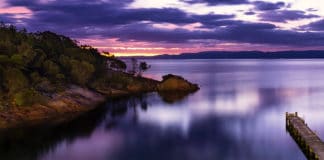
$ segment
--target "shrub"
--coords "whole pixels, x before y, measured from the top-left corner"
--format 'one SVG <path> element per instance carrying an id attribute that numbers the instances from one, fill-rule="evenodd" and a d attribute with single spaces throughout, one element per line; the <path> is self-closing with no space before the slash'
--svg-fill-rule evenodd
<path id="1" fill-rule="evenodd" d="M 24 57 L 23 59 L 22 55 L 18 54 L 15 54 L 11 56 L 10 60 L 12 64 L 21 65 L 25 64 L 24 63 Z"/>
<path id="2" fill-rule="evenodd" d="M 32 82 L 35 83 L 39 83 L 40 82 L 42 78 L 39 74 L 38 72 L 34 72 L 30 74 L 29 77 L 30 77 Z"/>
<path id="3" fill-rule="evenodd" d="M 64 74 L 56 74 L 55 78 L 56 76 L 56 79 L 60 80 L 64 80 L 65 78 Z"/>
<path id="4" fill-rule="evenodd" d="M 42 103 L 46 101 L 46 97 L 40 94 L 40 93 L 33 89 L 25 89 L 20 91 L 14 95 L 14 101 L 15 105 L 22 106 L 27 106 L 32 105 L 36 103 Z"/>
<path id="5" fill-rule="evenodd" d="M 122 73 L 115 73 L 111 75 L 109 79 L 109 83 L 113 86 L 118 88 L 119 89 L 126 89 L 126 87 L 130 84 L 135 83 L 133 79 L 133 78 L 130 77 L 125 75 Z"/>
<path id="6" fill-rule="evenodd" d="M 52 93 L 56 91 L 56 87 L 58 86 L 54 86 L 47 78 L 43 77 L 42 77 L 38 83 L 35 85 L 37 86 L 35 86 L 37 90 L 43 92 L 48 93 Z"/>
<path id="7" fill-rule="evenodd" d="M 62 55 L 59 57 L 59 62 L 63 67 L 64 69 L 68 70 L 72 69 L 71 68 L 70 62 L 71 60 L 68 56 Z"/>
<path id="8" fill-rule="evenodd" d="M 9 68 L 4 71 L 5 86 L 9 91 L 10 93 L 14 93 L 18 91 L 27 87 L 28 87 L 28 80 L 25 76 L 21 71 L 21 70 L 14 68 Z"/>
<path id="9" fill-rule="evenodd" d="M 10 58 L 6 55 L 0 55 L 0 64 L 8 63 L 10 60 Z"/>
<path id="10" fill-rule="evenodd" d="M 36 53 L 36 57 L 37 57 L 35 61 L 32 65 L 34 66 L 32 67 L 41 68 L 42 66 L 42 65 L 47 57 L 47 56 L 44 52 L 44 51 L 40 49 L 36 49 L 35 52 Z"/>
<path id="11" fill-rule="evenodd" d="M 71 60 L 71 75 L 74 81 L 76 81 L 76 83 L 83 85 L 85 85 L 91 77 L 95 70 L 94 66 L 91 64 L 85 61 L 79 62 L 81 61 L 75 60 Z"/>
<path id="12" fill-rule="evenodd" d="M 47 75 L 51 75 L 49 76 L 54 77 L 58 74 L 59 74 L 60 70 L 59 66 L 57 64 L 50 60 L 46 60 L 43 64 L 43 66 Z"/>

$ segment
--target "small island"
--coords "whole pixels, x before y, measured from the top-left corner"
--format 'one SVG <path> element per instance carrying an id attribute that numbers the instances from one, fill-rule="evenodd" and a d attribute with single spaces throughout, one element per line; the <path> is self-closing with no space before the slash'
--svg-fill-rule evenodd
<path id="1" fill-rule="evenodd" d="M 119 97 L 148 92 L 160 92 L 165 95 L 169 92 L 186 92 L 190 93 L 199 90 L 198 85 L 189 82 L 181 77 L 173 75 L 168 75 L 163 77 L 163 81 L 158 81 L 140 76 L 144 70 L 148 69 L 148 65 L 144 62 L 140 62 L 137 68 L 130 71 L 126 71 L 127 67 L 126 63 L 107 52 L 100 52 L 96 49 L 88 45 L 79 45 L 77 41 L 72 40 L 71 38 L 48 31 L 33 33 L 28 33 L 25 29 L 19 30 L 14 25 L 6 25 L 2 23 L 0 26 L 0 94 L 0 129 L 23 127 L 41 124 L 55 123 L 59 123 L 71 120 L 80 115 L 94 109 L 101 104 L 107 101 L 107 98 Z"/>

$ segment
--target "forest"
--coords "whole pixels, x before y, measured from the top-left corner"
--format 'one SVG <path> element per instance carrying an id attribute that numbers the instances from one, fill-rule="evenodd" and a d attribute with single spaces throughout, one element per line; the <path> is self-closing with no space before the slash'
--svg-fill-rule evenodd
<path id="1" fill-rule="evenodd" d="M 67 86 L 72 84 L 94 89 L 105 87 L 112 87 L 120 89 L 125 89 L 129 83 L 133 83 L 134 80 L 126 73 L 116 71 L 125 71 L 127 66 L 124 62 L 108 54 L 110 52 L 105 52 L 105 57 L 96 49 L 88 45 L 79 45 L 77 41 L 71 39 L 71 38 L 48 31 L 43 32 L 29 33 L 24 29 L 19 30 L 14 26 L 1 23 L 0 28 L 0 108 L 4 108 L 14 106 L 25 106 L 44 101 L 50 98 L 53 94 L 64 90 Z M 138 65 L 145 69 L 148 66 L 145 64 Z M 107 69 L 111 70 L 109 75 Z"/>

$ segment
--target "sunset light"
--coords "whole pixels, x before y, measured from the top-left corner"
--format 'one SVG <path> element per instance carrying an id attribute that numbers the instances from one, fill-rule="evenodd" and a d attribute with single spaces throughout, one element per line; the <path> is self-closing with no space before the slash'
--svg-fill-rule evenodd
<path id="1" fill-rule="evenodd" d="M 20 27 L 24 27 L 31 31 L 52 30 L 62 34 L 68 35 L 83 43 L 92 45 L 101 50 L 107 50 L 119 56 L 140 55 L 177 54 L 187 52 L 197 52 L 209 50 L 225 51 L 248 50 L 255 50 L 255 46 L 263 46 L 256 49 L 262 51 L 272 51 L 291 50 L 297 46 L 297 50 L 310 49 L 324 49 L 322 45 L 323 37 L 323 28 L 318 26 L 323 23 L 324 9 L 324 4 L 315 0 L 305 1 L 288 0 L 283 2 L 272 0 L 259 1 L 255 0 L 242 0 L 222 2 L 203 0 L 192 1 L 186 0 L 159 1 L 141 0 L 132 0 L 120 2 L 110 1 L 80 2 L 74 1 L 68 4 L 62 1 L 41 1 L 37 0 L 27 1 L 13 1 L 1 2 L 0 11 L 2 22 L 16 24 Z M 289 35 L 299 40 L 299 42 L 292 42 L 284 39 Z M 264 35 L 261 40 L 258 35 Z M 96 17 L 99 13 L 103 17 Z M 244 33 L 239 31 L 245 29 Z M 83 12 L 80 10 L 88 10 Z M 177 48 L 181 48 L 180 52 Z M 78 5 L 80 3 L 84 6 Z"/>

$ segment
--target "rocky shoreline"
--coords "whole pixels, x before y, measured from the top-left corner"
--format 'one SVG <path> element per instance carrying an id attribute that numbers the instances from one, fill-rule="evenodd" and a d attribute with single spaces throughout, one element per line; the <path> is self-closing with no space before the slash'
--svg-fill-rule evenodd
<path id="1" fill-rule="evenodd" d="M 35 104 L 31 106 L 26 106 L 12 107 L 8 109 L 0 111 L 0 129 L 14 128 L 25 127 L 43 124 L 57 124 L 71 120 L 81 115 L 94 109 L 107 101 L 107 98 L 114 98 L 133 95 L 131 94 L 136 94 L 148 92 L 162 92 L 166 95 L 168 91 L 177 92 L 193 92 L 199 90 L 199 85 L 193 84 L 179 76 L 171 75 L 163 76 L 163 81 L 161 82 L 141 77 L 140 78 L 143 84 L 131 85 L 127 87 L 127 90 L 121 90 L 110 88 L 104 88 L 93 90 L 74 85 L 62 92 L 54 94 L 45 104 Z M 146 83 L 149 81 L 149 85 Z"/>
<path id="2" fill-rule="evenodd" d="M 127 67 L 127 63 L 119 59 L 109 52 L 101 51 L 89 45 L 81 45 L 76 41 L 66 36 L 49 31 L 29 33 L 25 30 L 19 30 L 15 26 L 8 24 L 2 24 L 0 27 L 0 65 L 0 129 L 7 128 L 18 128 L 41 124 L 57 123 L 75 118 L 79 115 L 94 109 L 99 105 L 103 103 L 109 98 L 128 96 L 134 94 L 139 94 L 147 92 L 177 90 L 181 91 L 186 90 L 191 91 L 190 86 L 197 87 L 182 79 L 176 76 L 167 76 L 168 81 L 164 81 L 160 82 L 152 79 L 141 77 L 142 73 L 151 67 L 145 62 L 132 59 L 131 64 Z"/>

